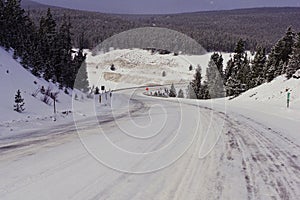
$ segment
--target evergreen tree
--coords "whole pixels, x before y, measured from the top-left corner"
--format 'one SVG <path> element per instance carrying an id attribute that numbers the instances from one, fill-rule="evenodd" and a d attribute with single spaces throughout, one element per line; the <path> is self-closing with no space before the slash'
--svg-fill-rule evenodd
<path id="1" fill-rule="evenodd" d="M 249 78 L 250 66 L 249 61 L 245 52 L 245 43 L 243 40 L 239 40 L 237 44 L 235 49 L 235 53 L 233 57 L 233 59 L 229 60 L 226 71 L 225 75 L 226 81 L 226 92 L 227 96 L 232 96 L 232 95 L 236 96 L 245 91 L 249 88 Z"/>
<path id="2" fill-rule="evenodd" d="M 200 99 L 200 92 L 202 79 L 201 70 L 201 66 L 198 66 L 196 69 L 195 76 L 194 74 L 194 79 L 192 81 L 190 85 L 191 87 L 189 88 L 193 90 L 193 92 L 191 90 L 190 93 L 193 93 L 194 93 L 197 99 Z"/>
<path id="3" fill-rule="evenodd" d="M 213 97 L 211 97 L 210 93 L 210 89 L 208 83 L 205 81 L 204 81 L 200 89 L 200 97 L 198 98 L 203 99 L 210 99 Z M 214 97 L 212 98 L 217 98 L 218 97 Z"/>
<path id="4" fill-rule="evenodd" d="M 15 96 L 15 100 L 14 111 L 19 112 L 19 113 L 24 111 L 25 110 L 24 106 L 25 102 L 24 104 L 24 99 L 22 98 L 20 90 L 18 90 L 16 95 Z"/>
<path id="5" fill-rule="evenodd" d="M 187 95 L 187 98 L 192 99 L 197 99 L 197 95 L 196 95 L 192 85 L 192 82 L 190 82 L 188 86 L 186 91 Z"/>
<path id="6" fill-rule="evenodd" d="M 296 71 L 300 69 L 300 32 L 297 34 L 296 41 L 293 47 L 293 51 L 291 57 L 287 66 L 286 75 L 286 76 L 288 79 L 292 77 L 292 76 Z"/>
<path id="7" fill-rule="evenodd" d="M 226 95 L 229 96 L 238 96 L 240 94 L 240 90 L 241 84 L 239 80 L 234 78 L 235 77 L 229 77 L 226 83 Z"/>
<path id="8" fill-rule="evenodd" d="M 180 98 L 184 98 L 184 93 L 182 89 L 181 88 L 178 92 L 178 93 L 177 97 Z"/>
<path id="9" fill-rule="evenodd" d="M 215 53 L 211 56 L 210 61 L 212 66 L 213 63 L 214 65 L 218 71 L 220 75 L 223 79 L 224 75 L 223 68 L 223 59 L 222 54 Z"/>
<path id="10" fill-rule="evenodd" d="M 247 52 L 246 54 L 245 52 L 242 64 L 240 69 L 239 69 L 237 77 L 240 82 L 241 82 L 240 89 L 240 93 L 244 92 L 250 88 L 251 77 L 252 75 L 250 67 L 250 61 L 247 56 Z"/>
<path id="11" fill-rule="evenodd" d="M 87 75 L 86 62 L 84 61 L 80 63 L 82 63 L 82 64 L 78 70 L 78 72 L 76 78 L 75 84 L 75 88 L 80 90 L 84 92 L 88 92 L 89 90 L 88 76 Z M 76 63 L 79 64 L 79 62 Z"/>
<path id="12" fill-rule="evenodd" d="M 29 18 L 25 13 L 24 9 L 21 8 L 20 0 L 9 0 L 5 1 L 0 1 L 0 24 L 1 28 L 0 33 L 0 44 L 4 46 L 6 49 L 13 48 L 14 50 L 14 58 L 21 57 L 29 53 L 27 48 L 31 46 L 28 43 L 27 37 L 32 34 L 30 24 L 33 25 Z"/>
<path id="13" fill-rule="evenodd" d="M 223 97 L 225 96 L 224 92 L 225 92 L 224 86 L 224 82 L 223 77 L 224 79 L 223 68 L 223 60 L 222 55 L 220 55 L 216 53 L 215 53 L 212 55 L 207 68 L 206 75 L 207 81 L 205 86 L 205 88 L 206 86 L 208 91 L 211 98 L 218 98 Z M 207 95 L 203 94 L 207 92 L 207 91 L 203 90 L 202 93 L 202 97 L 203 97 L 207 98 Z"/>
<path id="14" fill-rule="evenodd" d="M 97 87 L 96 86 L 95 91 L 94 93 L 97 94 L 95 95 L 100 94 L 100 90 L 99 87 Z"/>
<path id="15" fill-rule="evenodd" d="M 63 85 L 72 88 L 74 84 L 75 76 L 76 78 L 76 73 L 80 67 L 85 57 L 83 55 L 82 50 L 76 55 L 73 63 L 72 53 L 73 53 L 71 41 L 71 30 L 70 32 L 71 26 L 70 22 L 64 15 L 64 19 L 63 24 L 62 24 L 56 37 L 55 44 L 55 53 L 53 62 L 55 79 Z"/>
<path id="16" fill-rule="evenodd" d="M 172 83 L 169 93 L 169 97 L 176 97 L 177 95 L 177 94 L 174 84 Z"/>
<path id="17" fill-rule="evenodd" d="M 22 36 L 21 38 L 22 31 L 24 27 L 23 25 L 24 21 L 23 19 L 25 11 L 21 8 L 20 1 L 21 0 L 6 0 L 8 1 L 4 1 L 4 5 L 3 12 L 4 22 L 3 26 L 4 30 L 3 29 L 4 35 L 3 34 L 4 42 L 4 46 L 7 48 L 11 47 L 15 49 L 16 50 L 20 47 Z"/>
<path id="18" fill-rule="evenodd" d="M 231 57 L 230 60 L 227 62 L 227 66 L 225 70 L 224 77 L 224 82 L 226 83 L 231 76 L 233 72 L 234 64 L 233 60 Z"/>
<path id="19" fill-rule="evenodd" d="M 266 78 L 268 82 L 272 81 L 274 78 L 282 74 L 283 73 L 285 73 L 284 66 L 287 65 L 290 59 L 290 56 L 293 50 L 292 47 L 293 47 L 295 35 L 291 27 L 289 27 L 286 32 L 285 36 L 278 41 L 272 49 L 270 54 L 268 58 L 266 70 Z"/>
<path id="20" fill-rule="evenodd" d="M 56 22 L 53 18 L 50 8 L 49 8 L 45 17 L 41 17 L 40 21 L 39 34 L 39 39 L 40 43 L 38 45 L 42 60 L 39 64 L 41 64 L 42 65 L 37 68 L 40 68 L 44 73 L 44 77 L 46 80 L 50 80 L 50 79 L 56 82 L 59 77 L 54 76 L 57 75 L 57 69 L 56 71 L 55 66 L 57 63 L 57 54 L 59 54 L 59 49 L 55 45 L 59 42 L 56 42 L 57 38 Z"/>
<path id="21" fill-rule="evenodd" d="M 265 68 L 266 60 L 267 60 L 265 48 L 259 47 L 258 48 L 254 57 L 254 60 L 252 61 L 251 72 L 251 78 L 249 87 L 252 88 L 260 85 L 264 82 L 265 76 Z"/>

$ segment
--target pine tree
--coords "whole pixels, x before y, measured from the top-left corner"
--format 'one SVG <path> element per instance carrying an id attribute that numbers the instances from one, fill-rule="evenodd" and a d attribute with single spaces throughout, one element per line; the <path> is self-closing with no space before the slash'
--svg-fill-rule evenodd
<path id="1" fill-rule="evenodd" d="M 177 94 L 174 84 L 172 84 L 169 92 L 169 97 L 176 97 L 177 95 Z"/>
<path id="2" fill-rule="evenodd" d="M 240 90 L 241 84 L 239 80 L 234 78 L 235 77 L 229 77 L 226 83 L 226 95 L 229 96 L 238 96 L 240 94 Z"/>
<path id="3" fill-rule="evenodd" d="M 225 95 L 224 83 L 223 76 L 224 78 L 223 69 L 223 60 L 222 55 L 220 55 L 216 53 L 214 53 L 211 57 L 211 58 L 208 65 L 206 73 L 206 80 L 207 78 L 206 86 L 208 91 L 211 98 L 217 98 L 224 97 Z M 206 90 L 204 93 L 202 90 L 202 97 L 207 96 L 206 94 L 205 96 Z"/>
<path id="4" fill-rule="evenodd" d="M 292 77 L 295 72 L 300 69 L 300 32 L 297 34 L 296 41 L 293 47 L 293 51 L 291 57 L 287 66 L 286 72 L 286 76 L 288 79 Z"/>
<path id="5" fill-rule="evenodd" d="M 53 67 L 54 65 L 54 75 L 55 79 L 63 85 L 69 87 L 73 87 L 74 82 L 76 73 L 76 70 L 80 67 L 72 65 L 72 54 L 71 33 L 70 28 L 71 30 L 71 25 L 70 20 L 67 20 L 66 16 L 64 16 L 62 25 L 60 27 L 55 39 L 54 52 Z"/>
<path id="6" fill-rule="evenodd" d="M 96 94 L 94 95 L 100 94 L 100 90 L 98 86 L 97 88 L 96 86 L 94 94 Z"/>
<path id="7" fill-rule="evenodd" d="M 208 83 L 205 81 L 204 81 L 200 89 L 200 94 L 199 98 L 201 99 L 205 99 L 218 98 L 216 97 L 211 97 L 210 93 L 210 89 Z"/>
<path id="8" fill-rule="evenodd" d="M 251 77 L 252 75 L 250 67 L 250 61 L 247 56 L 247 52 L 246 54 L 245 52 L 243 60 L 241 67 L 238 72 L 237 77 L 238 79 L 241 83 L 240 87 L 240 91 L 238 92 L 242 93 L 249 89 L 250 87 Z"/>
<path id="9" fill-rule="evenodd" d="M 31 34 L 29 25 L 30 21 L 28 16 L 25 13 L 24 9 L 21 8 L 20 0 L 9 0 L 5 1 L 0 1 L 0 22 L 1 28 L 0 35 L 0 44 L 4 46 L 7 50 L 10 48 L 14 48 L 14 57 L 20 57 L 29 52 L 26 52 L 26 40 L 28 35 Z"/>
<path id="10" fill-rule="evenodd" d="M 231 76 L 233 72 L 234 64 L 233 60 L 231 57 L 230 60 L 227 62 L 227 66 L 225 70 L 224 77 L 224 82 L 226 83 Z"/>
<path id="11" fill-rule="evenodd" d="M 220 75 L 223 79 L 224 75 L 223 68 L 223 59 L 222 54 L 215 53 L 213 54 L 212 55 L 210 59 L 212 65 L 213 63 L 214 65 L 218 71 Z"/>
<path id="12" fill-rule="evenodd" d="M 251 78 L 249 87 L 252 88 L 260 85 L 264 82 L 265 76 L 265 68 L 266 60 L 267 60 L 265 48 L 259 47 L 258 48 L 252 62 L 251 71 Z"/>
<path id="13" fill-rule="evenodd" d="M 249 61 L 245 52 L 245 43 L 243 40 L 239 40 L 237 44 L 235 49 L 235 53 L 233 57 L 234 58 L 228 61 L 226 72 L 225 70 L 226 86 L 226 92 L 227 96 L 233 96 L 231 95 L 237 96 L 241 93 L 245 91 L 249 88 L 249 78 L 248 78 L 250 70 L 250 66 Z"/>
<path id="14" fill-rule="evenodd" d="M 178 93 L 177 97 L 180 98 L 184 98 L 184 93 L 182 89 L 181 88 L 178 92 Z"/>
<path id="15" fill-rule="evenodd" d="M 82 63 L 82 64 L 79 69 L 77 74 L 74 87 L 77 89 L 78 89 L 84 92 L 88 92 L 89 90 L 89 84 L 88 79 L 86 66 L 86 62 L 84 61 L 80 63 Z M 79 64 L 79 62 L 76 63 Z"/>
<path id="16" fill-rule="evenodd" d="M 293 50 L 292 48 L 294 43 L 295 35 L 291 27 L 289 27 L 286 32 L 285 36 L 278 41 L 272 49 L 270 54 L 268 58 L 266 70 L 266 78 L 268 82 L 272 81 L 274 78 L 280 75 L 285 72 L 284 67 L 286 65 L 287 65 L 290 59 L 291 54 Z"/>
<path id="17" fill-rule="evenodd" d="M 22 98 L 20 90 L 18 90 L 16 95 L 15 96 L 15 100 L 14 111 L 21 113 L 22 112 L 25 110 L 24 106 L 25 102 L 24 104 L 24 99 Z"/>
<path id="18" fill-rule="evenodd" d="M 197 95 L 196 95 L 192 85 L 192 82 L 190 82 L 188 86 L 186 91 L 187 97 L 187 98 L 192 99 L 197 99 Z"/>
<path id="19" fill-rule="evenodd" d="M 58 51 L 60 50 L 56 45 L 58 44 L 57 39 L 57 32 L 56 23 L 52 16 L 51 9 L 49 8 L 45 17 L 41 17 L 40 21 L 39 34 L 39 39 L 40 43 L 38 45 L 41 56 L 42 61 L 38 63 L 42 65 L 38 67 L 41 68 L 44 73 L 44 77 L 46 80 L 50 80 L 50 79 L 56 82 L 59 77 L 54 76 L 57 74 L 57 69 L 55 69 L 55 65 L 57 64 L 57 58 L 60 52 Z"/>
<path id="20" fill-rule="evenodd" d="M 201 66 L 198 66 L 196 69 L 195 76 L 194 74 L 194 79 L 192 81 L 190 85 L 191 87 L 189 88 L 193 90 L 193 92 L 191 90 L 190 93 L 193 93 L 194 93 L 197 99 L 200 99 L 200 92 L 202 79 L 201 70 Z"/>

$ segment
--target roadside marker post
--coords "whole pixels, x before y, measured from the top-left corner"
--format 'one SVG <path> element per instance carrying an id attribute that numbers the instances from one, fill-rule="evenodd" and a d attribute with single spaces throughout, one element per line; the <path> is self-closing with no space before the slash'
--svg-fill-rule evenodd
<path id="1" fill-rule="evenodd" d="M 287 108 L 289 108 L 290 104 L 289 106 L 290 102 L 290 97 L 291 93 L 289 91 L 287 94 Z"/>

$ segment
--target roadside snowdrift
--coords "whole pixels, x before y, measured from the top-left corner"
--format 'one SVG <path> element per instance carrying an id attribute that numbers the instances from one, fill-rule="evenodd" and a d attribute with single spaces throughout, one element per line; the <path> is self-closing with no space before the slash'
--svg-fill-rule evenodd
<path id="1" fill-rule="evenodd" d="M 287 93 L 289 92 L 291 93 L 290 104 L 290 108 L 293 110 L 300 110 L 300 79 L 290 78 L 292 79 L 286 80 L 285 76 L 281 76 L 276 78 L 276 79 L 269 83 L 266 83 L 260 86 L 250 90 L 246 92 L 239 97 L 232 101 L 235 101 L 244 102 L 251 101 L 259 103 L 268 104 L 279 107 L 280 108 L 286 108 L 287 97 Z"/>
<path id="2" fill-rule="evenodd" d="M 255 121 L 260 124 L 262 124 L 270 129 L 277 131 L 287 137 L 292 138 L 295 142 L 300 143 L 300 137 L 299 133 L 300 127 L 300 79 L 294 79 L 294 78 L 287 80 L 284 76 L 280 76 L 273 80 L 272 82 L 263 84 L 246 92 L 240 96 L 234 99 L 227 102 L 227 112 L 234 112 L 240 114 L 239 119 L 244 117 L 249 118 Z M 287 108 L 287 96 L 288 90 L 291 94 L 290 101 L 290 106 L 291 107 Z"/>

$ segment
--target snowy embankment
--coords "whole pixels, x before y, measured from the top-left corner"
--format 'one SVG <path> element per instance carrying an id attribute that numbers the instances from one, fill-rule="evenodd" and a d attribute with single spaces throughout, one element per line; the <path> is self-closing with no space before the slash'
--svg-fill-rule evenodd
<path id="1" fill-rule="evenodd" d="M 54 126 L 54 125 L 66 123 L 72 121 L 72 113 L 67 111 L 72 111 L 72 91 L 68 90 L 69 94 L 65 94 L 64 90 L 60 90 L 58 86 L 52 83 L 48 82 L 41 78 L 37 78 L 28 71 L 22 67 L 18 61 L 12 58 L 12 52 L 8 52 L 1 48 L 0 49 L 0 85 L 1 83 L 0 91 L 1 95 L 0 102 L 0 138 L 11 137 L 20 134 L 24 130 L 33 130 L 37 128 L 45 128 Z M 48 105 L 41 100 L 45 97 L 40 91 L 43 86 L 46 91 L 49 87 L 53 93 L 57 92 L 58 94 L 56 105 L 57 114 L 54 115 L 53 101 L 49 99 Z M 21 90 L 21 95 L 25 103 L 24 107 L 26 109 L 21 113 L 14 111 L 15 97 L 17 90 Z M 82 94 L 80 91 L 76 91 L 79 101 L 87 101 L 81 99 Z M 53 121 L 55 116 L 56 122 Z"/>
<path id="2" fill-rule="evenodd" d="M 236 111 L 246 113 L 250 118 L 255 119 L 261 123 L 274 128 L 279 131 L 286 134 L 292 138 L 297 140 L 296 143 L 300 144 L 300 137 L 299 133 L 300 127 L 300 79 L 294 79 L 294 78 L 287 80 L 284 76 L 280 76 L 271 82 L 262 85 L 246 92 L 237 98 L 229 102 L 229 106 L 234 107 Z M 290 99 L 290 105 L 287 109 L 287 95 L 288 91 L 291 94 Z"/>
<path id="3" fill-rule="evenodd" d="M 90 85 L 99 86 L 104 85 L 108 89 L 117 89 L 145 85 L 161 85 L 175 83 L 186 83 L 193 79 L 194 69 L 199 65 L 201 66 L 203 78 L 206 72 L 206 67 L 212 54 L 211 52 L 203 55 L 182 55 L 174 56 L 174 54 L 161 55 L 157 53 L 152 54 L 151 51 L 136 49 L 131 50 L 129 49 L 124 49 L 122 50 L 114 50 L 107 53 L 101 53 L 94 55 L 88 51 L 87 62 L 89 81 Z M 223 53 L 224 63 L 226 63 L 230 58 L 230 53 Z M 113 72 L 111 69 L 112 63 L 116 69 Z M 193 69 L 189 69 L 190 65 L 192 65 Z"/>

